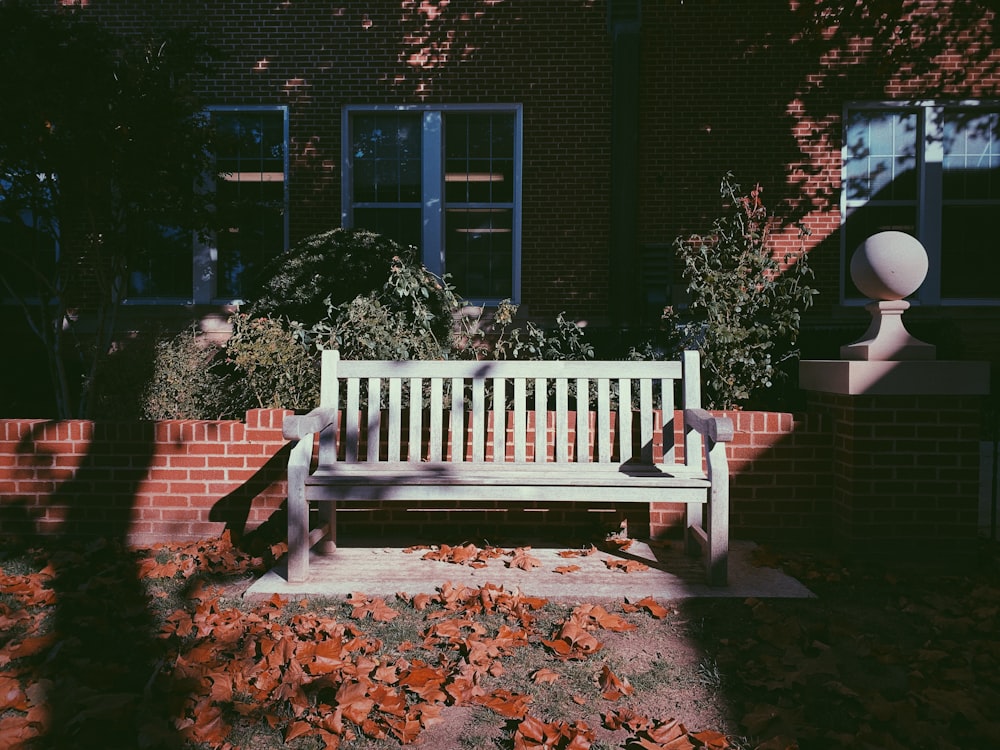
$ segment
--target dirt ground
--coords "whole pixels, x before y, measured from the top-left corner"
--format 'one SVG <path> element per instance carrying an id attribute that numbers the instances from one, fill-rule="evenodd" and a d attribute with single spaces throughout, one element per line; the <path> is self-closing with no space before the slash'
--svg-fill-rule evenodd
<path id="1" fill-rule="evenodd" d="M 985 547 L 954 565 L 895 566 L 816 554 L 760 549 L 758 564 L 783 569 L 818 594 L 814 599 L 707 598 L 630 602 L 620 599 L 556 604 L 524 592 L 440 586 L 434 596 L 401 598 L 356 596 L 331 600 L 244 602 L 240 595 L 272 560 L 246 553 L 225 539 L 128 551 L 97 542 L 77 548 L 45 549 L 7 545 L 0 558 L 0 748 L 103 747 L 390 750 L 407 744 L 431 748 L 650 750 L 705 747 L 744 750 L 870 748 L 879 750 L 1000 747 L 1000 567 L 996 547 Z"/>

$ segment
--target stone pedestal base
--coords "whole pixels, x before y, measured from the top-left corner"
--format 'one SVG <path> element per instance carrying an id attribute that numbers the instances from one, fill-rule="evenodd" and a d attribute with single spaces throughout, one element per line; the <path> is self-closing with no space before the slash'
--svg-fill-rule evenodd
<path id="1" fill-rule="evenodd" d="M 833 541 L 841 551 L 870 555 L 904 556 L 921 560 L 972 552 L 977 531 L 979 480 L 979 443 L 981 427 L 981 395 L 988 393 L 988 366 L 983 363 L 921 361 L 891 362 L 803 361 L 800 368 L 800 385 L 809 392 L 810 411 L 818 411 L 831 420 L 833 436 Z"/>

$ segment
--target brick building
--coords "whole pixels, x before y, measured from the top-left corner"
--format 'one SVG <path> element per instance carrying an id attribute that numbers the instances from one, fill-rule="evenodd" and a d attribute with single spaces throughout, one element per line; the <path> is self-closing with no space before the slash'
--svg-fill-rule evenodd
<path id="1" fill-rule="evenodd" d="M 562 312 L 596 330 L 655 323 L 663 306 L 682 300 L 671 245 L 678 235 L 708 230 L 719 211 L 718 185 L 729 170 L 745 185 L 759 183 L 778 223 L 772 238 L 776 254 L 808 252 L 820 293 L 800 344 L 808 357 L 830 357 L 864 330 L 869 319 L 846 271 L 856 242 L 881 228 L 902 229 L 922 239 L 931 265 L 906 324 L 944 359 L 986 359 L 1000 373 L 1000 254 L 990 220 L 1000 202 L 1000 103 L 994 1 L 888 0 L 884 2 L 673 0 L 446 0 L 141 2 L 137 0 L 33 0 L 42 9 L 70 10 L 128 37 L 189 25 L 221 51 L 201 91 L 217 126 L 241 138 L 217 158 L 230 174 L 218 187 L 220 200 L 251 201 L 257 209 L 234 217 L 231 230 L 195 243 L 178 236 L 150 250 L 131 274 L 124 326 L 139 327 L 154 319 L 223 321 L 253 268 L 308 235 L 339 226 L 367 226 L 420 246 L 427 267 L 454 275 L 460 293 L 479 303 L 511 297 L 539 321 Z M 733 530 L 754 538 L 824 539 L 833 527 L 847 540 L 943 538 L 966 544 L 974 513 L 979 403 L 898 396 L 856 401 L 836 395 L 815 401 L 804 415 L 740 413 L 734 453 Z M 75 507 L 83 524 L 120 518 L 124 534 L 142 541 L 209 534 L 226 524 L 262 524 L 283 498 L 279 413 L 260 412 L 240 423 L 121 426 L 6 420 L 3 451 L 8 457 L 5 522 L 44 531 Z M 73 490 L 106 498 L 92 506 L 48 498 L 68 475 L 79 478 Z M 670 509 L 652 508 L 646 521 L 655 535 L 677 521 Z M 357 518 L 359 529 L 382 534 L 383 517 Z M 28 368 L 6 368 L 7 378 L 22 376 Z"/>
<path id="2" fill-rule="evenodd" d="M 845 269 L 854 246 L 866 235 L 888 226 L 918 235 L 930 254 L 930 272 L 907 318 L 914 333 L 936 344 L 942 357 L 1000 360 L 1000 259 L 988 218 L 1000 200 L 998 63 L 992 2 L 893 0 L 875 5 L 814 0 L 731 4 L 717 0 L 646 2 L 615 0 L 415 0 L 329 3 L 312 0 L 143 3 L 136 0 L 35 0 L 40 9 L 70 9 L 125 36 L 190 25 L 222 53 L 210 70 L 202 92 L 217 126 L 245 136 L 238 149 L 217 156 L 232 172 L 219 188 L 220 198 L 254 199 L 268 208 L 235 218 L 233 230 L 200 243 L 176 237 L 153 249 L 131 275 L 127 321 L 179 311 L 183 317 L 222 316 L 242 296 L 248 270 L 309 234 L 339 226 L 366 226 L 419 246 L 429 269 L 452 274 L 461 293 L 477 303 L 513 297 L 531 317 L 550 321 L 560 310 L 594 328 L 655 323 L 662 306 L 680 300 L 671 244 L 681 234 L 707 230 L 719 210 L 718 181 L 730 169 L 743 184 L 760 183 L 780 226 L 773 239 L 777 253 L 809 251 L 820 294 L 802 343 L 808 356 L 836 356 L 837 347 L 863 331 L 868 317 Z"/>

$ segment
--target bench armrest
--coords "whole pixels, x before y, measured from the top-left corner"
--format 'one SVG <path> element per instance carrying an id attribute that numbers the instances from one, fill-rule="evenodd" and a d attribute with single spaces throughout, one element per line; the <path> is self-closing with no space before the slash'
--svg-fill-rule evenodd
<path id="1" fill-rule="evenodd" d="M 282 426 L 283 437 L 287 440 L 299 440 L 311 434 L 320 432 L 335 423 L 338 410 L 328 407 L 319 407 L 303 415 L 289 415 L 284 418 Z"/>
<path id="2" fill-rule="evenodd" d="M 684 422 L 697 432 L 708 437 L 714 442 L 728 442 L 734 439 L 734 426 L 732 420 L 728 417 L 718 417 L 711 415 L 708 411 L 698 408 L 684 409 Z"/>

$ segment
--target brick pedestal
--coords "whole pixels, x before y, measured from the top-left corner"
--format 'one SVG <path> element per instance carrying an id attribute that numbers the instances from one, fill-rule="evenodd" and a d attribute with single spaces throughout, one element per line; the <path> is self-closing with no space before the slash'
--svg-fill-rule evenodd
<path id="1" fill-rule="evenodd" d="M 875 362 L 802 362 L 799 384 L 810 393 L 810 409 L 828 414 L 833 430 L 833 513 L 831 533 L 837 548 L 854 553 L 928 558 L 971 551 L 977 532 L 979 461 L 982 396 L 988 392 L 988 367 L 982 363 L 928 361 L 899 363 Z"/>

